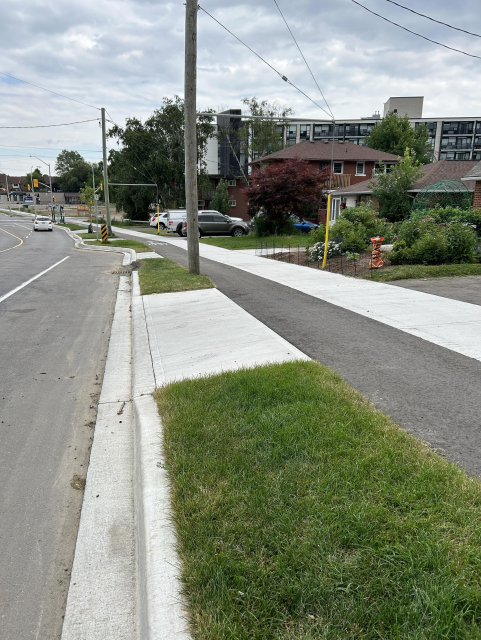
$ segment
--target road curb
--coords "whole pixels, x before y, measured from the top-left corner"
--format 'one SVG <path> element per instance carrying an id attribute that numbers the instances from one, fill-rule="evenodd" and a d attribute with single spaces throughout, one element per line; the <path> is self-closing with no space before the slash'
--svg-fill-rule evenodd
<path id="1" fill-rule="evenodd" d="M 139 289 L 138 272 L 133 272 L 132 277 L 133 388 L 134 422 L 134 495 L 137 539 L 138 594 L 139 602 L 137 623 L 139 639 L 144 640 L 192 640 L 188 630 L 186 611 L 182 603 L 179 562 L 176 550 L 176 540 L 170 504 L 170 486 L 168 474 L 164 467 L 161 445 L 163 426 L 152 394 L 155 389 L 155 382 L 142 297 Z"/>
<path id="2" fill-rule="evenodd" d="M 76 250 L 77 249 L 96 251 L 101 251 L 121 253 L 124 255 L 122 266 L 127 266 L 136 260 L 136 253 L 134 249 L 115 247 L 103 247 L 85 244 L 82 238 L 66 227 L 56 227 L 63 230 L 74 240 Z"/>

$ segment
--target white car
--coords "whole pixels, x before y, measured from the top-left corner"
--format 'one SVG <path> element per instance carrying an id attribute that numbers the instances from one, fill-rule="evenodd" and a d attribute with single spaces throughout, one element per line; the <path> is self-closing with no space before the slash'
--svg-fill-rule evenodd
<path id="1" fill-rule="evenodd" d="M 160 213 L 159 216 L 160 216 L 159 225 L 157 222 L 157 214 L 151 217 L 150 222 L 150 226 L 156 228 L 159 226 L 160 230 L 164 230 L 167 226 L 168 222 L 168 213 Z"/>
<path id="2" fill-rule="evenodd" d="M 53 225 L 52 221 L 49 217 L 45 216 L 37 215 L 34 221 L 33 227 L 34 231 L 53 231 Z"/>

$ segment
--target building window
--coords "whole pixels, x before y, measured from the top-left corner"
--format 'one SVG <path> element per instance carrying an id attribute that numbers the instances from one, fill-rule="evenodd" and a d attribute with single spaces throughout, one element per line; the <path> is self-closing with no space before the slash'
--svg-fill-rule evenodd
<path id="1" fill-rule="evenodd" d="M 362 136 L 366 136 L 370 134 L 373 129 L 375 125 L 376 124 L 361 124 L 359 127 L 359 134 Z"/>
<path id="2" fill-rule="evenodd" d="M 330 162 L 324 161 L 320 161 L 319 166 L 319 171 L 322 172 L 329 170 L 330 166 Z"/>
<path id="3" fill-rule="evenodd" d="M 205 206 L 205 201 L 203 200 L 198 200 L 198 207 L 202 207 Z"/>
<path id="4" fill-rule="evenodd" d="M 476 133 L 481 133 L 481 122 L 478 121 L 476 124 Z"/>
<path id="5" fill-rule="evenodd" d="M 330 221 L 330 222 L 334 222 L 339 215 L 340 214 L 340 210 L 341 198 L 331 198 Z"/>
<path id="6" fill-rule="evenodd" d="M 365 163 L 363 162 L 357 162 L 356 167 L 356 175 L 365 175 Z"/>
<path id="7" fill-rule="evenodd" d="M 314 139 L 317 139 L 329 136 L 332 130 L 331 129 L 332 125 L 326 124 L 315 124 L 314 127 Z"/>
<path id="8" fill-rule="evenodd" d="M 443 137 L 441 140 L 441 149 L 471 149 L 472 145 L 472 137 L 467 137 L 454 136 L 450 137 Z"/>
<path id="9" fill-rule="evenodd" d="M 442 134 L 452 134 L 456 135 L 465 134 L 473 134 L 474 123 L 473 121 L 469 122 L 460 121 L 456 122 L 443 122 Z"/>
<path id="10" fill-rule="evenodd" d="M 296 141 L 297 133 L 297 125 L 289 125 L 288 124 L 286 137 L 287 141 Z"/>
<path id="11" fill-rule="evenodd" d="M 300 125 L 300 140 L 309 140 L 310 138 L 310 126 L 309 124 L 307 125 Z"/>
<path id="12" fill-rule="evenodd" d="M 386 173 L 386 165 L 382 165 L 379 163 L 375 163 L 375 165 L 372 174 L 374 176 L 377 174 L 382 173 Z"/>
<path id="13" fill-rule="evenodd" d="M 340 162 L 334 162 L 333 165 L 333 173 L 338 174 L 342 174 L 343 172 L 343 163 L 342 161 Z"/>
<path id="14" fill-rule="evenodd" d="M 236 180 L 228 180 L 228 186 L 233 187 L 237 186 L 236 185 Z"/>
<path id="15" fill-rule="evenodd" d="M 229 200 L 229 206 L 232 207 L 236 207 L 236 200 Z"/>
<path id="16" fill-rule="evenodd" d="M 473 152 L 473 160 L 481 160 L 481 151 L 477 151 L 479 152 Z"/>
<path id="17" fill-rule="evenodd" d="M 474 143 L 474 148 L 477 149 L 481 149 L 481 137 L 476 137 Z"/>

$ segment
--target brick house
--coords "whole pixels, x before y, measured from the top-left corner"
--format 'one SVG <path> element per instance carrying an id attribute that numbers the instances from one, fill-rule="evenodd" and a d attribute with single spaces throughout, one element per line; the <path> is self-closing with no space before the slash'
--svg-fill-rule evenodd
<path id="1" fill-rule="evenodd" d="M 473 171 L 480 176 L 477 180 L 481 180 L 481 162 L 474 160 L 448 160 L 444 159 L 421 167 L 422 175 L 408 192 L 414 197 L 425 187 L 446 180 L 462 180 L 469 192 L 475 192 L 475 184 L 479 193 L 479 201 L 478 208 L 481 208 L 481 182 L 475 182 L 476 178 L 470 177 Z M 374 180 L 364 180 L 346 187 L 342 187 L 333 192 L 331 197 L 335 204 L 336 210 L 346 207 L 352 207 L 371 200 L 372 194 L 372 182 L 376 182 L 375 177 Z"/>
<path id="2" fill-rule="evenodd" d="M 390 153 L 375 150 L 348 142 L 316 140 L 311 141 L 307 140 L 265 156 L 249 163 L 252 167 L 263 163 L 278 162 L 295 158 L 299 158 L 309 161 L 313 171 L 319 171 L 330 166 L 332 159 L 333 175 L 332 188 L 337 188 L 341 187 L 345 188 L 372 178 L 380 168 L 380 162 L 384 163 L 385 167 L 397 163 L 399 157 Z M 318 217 L 321 222 L 326 222 L 326 210 L 321 208 Z M 331 208 L 331 218 L 339 213 Z M 333 200 L 333 207 L 338 206 L 337 202 Z"/>
<path id="3" fill-rule="evenodd" d="M 474 184 L 473 209 L 481 209 L 481 161 L 476 163 L 474 167 L 471 168 L 466 175 L 461 178 L 469 190 L 469 183 Z"/>

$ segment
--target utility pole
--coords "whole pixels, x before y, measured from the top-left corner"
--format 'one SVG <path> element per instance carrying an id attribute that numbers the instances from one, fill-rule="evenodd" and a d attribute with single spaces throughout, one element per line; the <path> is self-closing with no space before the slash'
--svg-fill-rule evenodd
<path id="1" fill-rule="evenodd" d="M 186 0 L 185 45 L 185 80 L 184 103 L 184 130 L 185 152 L 185 184 L 187 227 L 188 268 L 190 273 L 200 274 L 198 226 L 198 199 L 197 176 L 196 103 L 196 69 L 197 47 L 197 20 L 198 4 L 197 0 Z"/>
<path id="2" fill-rule="evenodd" d="M 11 217 L 11 210 L 10 197 L 8 184 L 8 180 L 9 176 L 7 174 L 6 176 L 6 182 L 7 198 L 8 202 L 9 214 Z"/>
<path id="3" fill-rule="evenodd" d="M 31 186 L 33 195 L 34 209 L 35 219 L 36 217 L 36 200 L 34 188 L 33 177 L 33 168 L 32 166 L 30 174 L 31 176 Z"/>
<path id="4" fill-rule="evenodd" d="M 50 197 L 51 213 L 53 217 L 54 221 L 55 221 L 55 216 L 53 210 L 53 197 L 52 186 L 51 173 L 50 164 L 35 156 L 31 155 L 30 156 L 30 157 L 34 157 L 42 162 L 47 166 L 48 166 L 49 172 L 49 177 L 50 193 Z"/>
<path id="5" fill-rule="evenodd" d="M 102 132 L 103 165 L 104 185 L 104 193 L 106 213 L 106 222 L 108 234 L 110 237 L 112 234 L 110 214 L 109 191 L 107 163 L 106 140 L 105 108 L 101 108 Z"/>
<path id="6" fill-rule="evenodd" d="M 98 242 L 98 219 L 97 196 L 96 192 L 95 181 L 94 168 L 92 164 L 92 175 L 93 185 L 94 199 L 95 213 L 96 233 L 96 239 Z"/>

